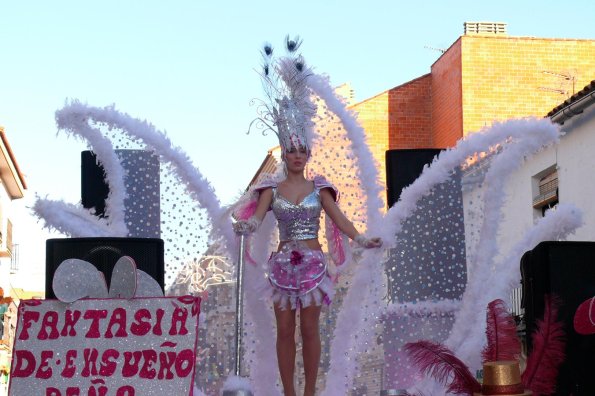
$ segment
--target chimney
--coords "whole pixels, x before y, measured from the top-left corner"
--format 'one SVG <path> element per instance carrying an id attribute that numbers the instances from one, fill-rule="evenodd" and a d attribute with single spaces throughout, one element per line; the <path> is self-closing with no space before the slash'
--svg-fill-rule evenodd
<path id="1" fill-rule="evenodd" d="M 496 22 L 464 22 L 464 35 L 507 35 L 506 27 L 507 25 L 506 23 Z"/>

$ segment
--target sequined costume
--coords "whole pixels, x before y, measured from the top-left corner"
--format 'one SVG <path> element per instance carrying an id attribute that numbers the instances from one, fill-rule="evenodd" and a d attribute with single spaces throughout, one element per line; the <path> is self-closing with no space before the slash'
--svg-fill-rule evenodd
<path id="1" fill-rule="evenodd" d="M 338 197 L 336 189 L 322 177 L 317 177 L 313 179 L 314 185 L 313 191 L 297 204 L 290 202 L 279 193 L 276 184 L 264 187 L 271 187 L 273 191 L 271 207 L 279 226 L 279 238 L 281 242 L 286 242 L 280 251 L 272 253 L 268 263 L 268 277 L 273 289 L 273 301 L 283 308 L 295 309 L 313 304 L 320 305 L 324 302 L 330 303 L 334 292 L 332 282 L 329 276 L 325 256 L 322 251 L 309 249 L 303 241 L 311 239 L 317 239 L 320 226 L 320 216 L 322 209 L 320 190 L 324 188 L 330 188 L 334 197 Z"/>

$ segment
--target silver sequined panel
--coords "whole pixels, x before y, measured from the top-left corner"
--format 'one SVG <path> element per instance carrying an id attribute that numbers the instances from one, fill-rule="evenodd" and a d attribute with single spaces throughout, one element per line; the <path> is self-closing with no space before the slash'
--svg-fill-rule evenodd
<path id="1" fill-rule="evenodd" d="M 281 241 L 314 239 L 318 238 L 319 225 L 319 220 L 322 207 L 319 194 L 319 190 L 315 188 L 312 192 L 305 197 L 300 203 L 294 204 L 290 202 L 277 192 L 277 188 L 273 188 L 273 199 L 271 207 L 278 222 L 279 230 L 279 236 Z"/>

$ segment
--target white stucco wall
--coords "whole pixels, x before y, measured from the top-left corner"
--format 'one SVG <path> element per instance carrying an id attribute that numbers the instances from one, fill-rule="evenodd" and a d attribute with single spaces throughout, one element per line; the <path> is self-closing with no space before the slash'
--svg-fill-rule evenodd
<path id="1" fill-rule="evenodd" d="M 0 245 L 0 249 L 6 250 L 7 236 L 7 220 L 10 216 L 11 201 L 4 185 L 0 181 L 0 231 L 2 234 L 2 242 Z M 5 297 L 10 295 L 10 275 L 11 257 L 0 257 L 0 287 L 3 288 Z"/>
<path id="2" fill-rule="evenodd" d="M 557 167 L 559 187 L 559 203 L 573 203 L 583 211 L 585 225 L 567 239 L 577 241 L 595 241 L 595 105 L 591 105 L 585 112 L 568 120 L 560 127 L 565 134 L 557 145 L 552 146 L 527 159 L 521 168 L 509 175 L 505 190 L 505 203 L 503 207 L 498 238 L 498 244 L 501 254 L 508 252 L 523 236 L 541 216 L 541 210 L 532 208 L 532 198 L 538 194 L 538 182 L 543 173 L 551 167 Z M 482 208 L 477 205 L 483 191 L 481 186 L 470 188 L 468 182 L 463 194 L 465 217 L 465 230 L 467 241 L 475 241 L 478 235 Z M 468 258 L 470 253 L 469 248 L 475 244 L 468 243 Z"/>

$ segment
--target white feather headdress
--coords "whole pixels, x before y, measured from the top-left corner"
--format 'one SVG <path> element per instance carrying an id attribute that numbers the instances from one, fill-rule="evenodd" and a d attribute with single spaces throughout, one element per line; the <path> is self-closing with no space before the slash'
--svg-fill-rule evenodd
<path id="1" fill-rule="evenodd" d="M 270 130 L 274 132 L 278 137 L 280 145 L 284 151 L 288 151 L 293 147 L 304 147 L 310 153 L 314 124 L 312 119 L 316 113 L 316 106 L 311 99 L 311 92 L 307 85 L 307 80 L 312 74 L 311 69 L 306 66 L 304 59 L 297 51 L 301 45 L 301 40 L 297 37 L 291 40 L 288 35 L 285 40 L 287 55 L 278 59 L 273 59 L 273 48 L 269 43 L 265 44 L 262 51 L 263 61 L 261 76 L 264 92 L 266 96 L 265 100 L 255 99 L 258 104 L 258 118 L 251 123 L 250 127 L 256 123 L 257 127 L 264 129 L 263 134 Z"/>

